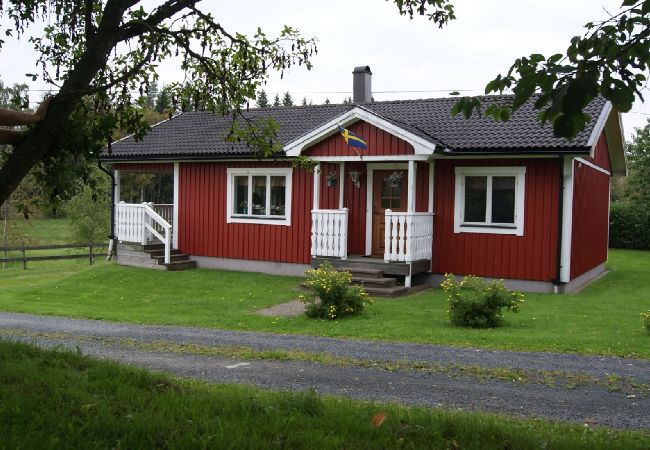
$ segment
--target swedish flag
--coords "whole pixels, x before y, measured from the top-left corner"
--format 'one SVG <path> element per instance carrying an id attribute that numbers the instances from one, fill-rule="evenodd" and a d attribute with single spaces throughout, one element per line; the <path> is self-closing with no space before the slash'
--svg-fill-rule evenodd
<path id="1" fill-rule="evenodd" d="M 346 142 L 349 146 L 356 147 L 364 150 L 368 148 L 367 141 L 356 135 L 352 132 L 347 129 L 337 125 L 340 132 Z"/>

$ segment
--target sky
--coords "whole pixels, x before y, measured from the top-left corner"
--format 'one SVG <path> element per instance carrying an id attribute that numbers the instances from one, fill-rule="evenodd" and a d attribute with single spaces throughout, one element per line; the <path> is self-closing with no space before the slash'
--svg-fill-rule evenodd
<path id="1" fill-rule="evenodd" d="M 374 100 L 389 100 L 440 97 L 455 91 L 470 95 L 483 93 L 484 86 L 499 73 L 505 73 L 516 58 L 534 53 L 549 55 L 565 51 L 572 36 L 584 33 L 584 23 L 603 19 L 617 11 L 622 0 L 454 0 L 457 19 L 441 30 L 423 17 L 417 16 L 412 20 L 399 14 L 393 1 L 375 0 L 339 0 L 317 1 L 261 0 L 233 1 L 203 0 L 198 6 L 212 14 L 227 30 L 251 34 L 260 26 L 269 36 L 277 35 L 285 24 L 298 28 L 303 36 L 318 38 L 318 55 L 312 59 L 314 66 L 310 72 L 302 67 L 292 67 L 281 80 L 279 74 L 272 73 L 265 88 L 269 97 L 289 91 L 298 104 L 304 97 L 315 103 L 323 103 L 326 98 L 334 103 L 341 102 L 352 93 L 352 71 L 355 66 L 369 65 L 373 73 L 372 84 Z M 32 82 L 23 75 L 35 71 L 34 63 L 36 59 L 29 43 L 8 40 L 0 53 L 0 77 L 5 83 L 28 82 L 32 88 L 32 102 L 43 96 L 40 90 L 50 88 L 42 82 Z M 631 138 L 634 128 L 644 126 L 650 117 L 650 100 L 644 103 L 637 99 L 631 113 L 623 114 L 623 124 L 626 136 Z M 157 68 L 162 84 L 182 79 L 183 75 L 176 61 L 170 61 Z M 157 1 L 143 0 L 146 10 Z M 0 26 L 7 27 L 6 21 L 1 21 Z"/>

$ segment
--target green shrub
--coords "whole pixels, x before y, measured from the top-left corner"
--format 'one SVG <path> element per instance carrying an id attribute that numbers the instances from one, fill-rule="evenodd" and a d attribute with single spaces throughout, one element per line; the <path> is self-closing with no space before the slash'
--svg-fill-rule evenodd
<path id="1" fill-rule="evenodd" d="M 610 247 L 617 248 L 642 249 L 646 250 L 650 249 L 650 208 L 638 202 L 616 202 L 611 204 L 610 215 Z"/>
<path id="2" fill-rule="evenodd" d="M 332 320 L 361 313 L 367 304 L 371 304 L 372 300 L 362 286 L 351 286 L 351 273 L 344 271 L 336 271 L 329 262 L 325 262 L 319 268 L 307 270 L 305 274 L 307 278 L 305 285 L 314 291 L 309 293 L 300 295 L 298 299 L 306 305 L 306 313 L 308 317 L 324 318 Z"/>
<path id="3" fill-rule="evenodd" d="M 517 312 L 524 299 L 523 293 L 506 289 L 502 280 L 495 280 L 489 283 L 476 276 L 466 276 L 458 283 L 453 274 L 446 274 L 441 286 L 448 295 L 448 317 L 452 324 L 459 326 L 464 326 L 478 328 L 499 327 L 502 323 L 502 307 L 513 312 Z"/>
<path id="4" fill-rule="evenodd" d="M 650 332 L 650 310 L 646 311 L 648 312 L 642 312 L 641 315 L 642 319 L 643 327 L 649 334 Z"/>

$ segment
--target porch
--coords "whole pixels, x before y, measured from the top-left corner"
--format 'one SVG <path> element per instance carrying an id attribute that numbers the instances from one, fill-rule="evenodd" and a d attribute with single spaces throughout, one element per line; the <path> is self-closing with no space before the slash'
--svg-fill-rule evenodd
<path id="1" fill-rule="evenodd" d="M 425 161 L 388 162 L 356 161 L 322 162 L 314 173 L 314 208 L 311 212 L 311 248 L 312 266 L 316 266 L 327 260 L 334 266 L 355 272 L 360 269 L 381 270 L 386 275 L 404 277 L 404 287 L 411 288 L 413 275 L 430 271 L 431 266 L 433 239 L 433 192 L 432 173 L 433 165 Z M 332 208 L 337 202 L 339 208 Z M 326 180 L 321 174 L 327 174 Z M 320 208 L 322 203 L 327 208 Z"/>
<path id="2" fill-rule="evenodd" d="M 118 242 L 116 251 L 118 264 L 171 271 L 188 269 L 196 267 L 196 262 L 189 259 L 189 255 L 182 254 L 176 247 L 174 236 L 175 235 L 173 205 L 148 203 L 133 204 L 121 202 L 115 205 L 115 237 Z"/>

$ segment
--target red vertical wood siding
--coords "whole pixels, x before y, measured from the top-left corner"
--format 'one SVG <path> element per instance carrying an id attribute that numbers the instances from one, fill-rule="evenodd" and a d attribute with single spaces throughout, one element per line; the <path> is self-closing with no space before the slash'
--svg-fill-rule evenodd
<path id="1" fill-rule="evenodd" d="M 577 161 L 574 164 L 574 182 L 573 205 L 570 278 L 573 279 L 589 270 L 606 261 L 607 257 L 609 217 L 609 185 L 610 177 L 606 174 Z"/>
<path id="2" fill-rule="evenodd" d="M 359 120 L 346 128 L 366 140 L 369 147 L 365 150 L 356 149 L 363 155 L 373 156 L 378 155 L 414 155 L 414 150 L 412 145 L 401 139 L 383 130 Z M 323 156 L 357 156 L 355 149 L 347 145 L 339 132 L 316 144 L 302 153 L 310 157 Z"/>
<path id="3" fill-rule="evenodd" d="M 234 223 L 226 224 L 227 210 L 227 167 L 287 167 L 288 163 L 263 162 L 221 163 L 214 163 L 180 163 L 179 210 L 179 247 L 182 252 L 198 256 L 204 256 L 308 264 L 310 260 L 311 209 L 313 196 L 313 175 L 309 172 L 299 169 L 293 169 L 291 226 L 277 225 Z"/>
<path id="4" fill-rule="evenodd" d="M 429 163 L 416 162 L 416 180 L 415 203 L 415 212 L 428 212 L 429 190 Z"/>
<path id="5" fill-rule="evenodd" d="M 606 137 L 604 131 L 600 136 L 595 147 L 594 152 L 594 158 L 589 157 L 587 159 L 604 169 L 611 172 L 611 165 L 607 143 Z"/>
<path id="6" fill-rule="evenodd" d="M 321 163 L 320 184 L 320 200 L 319 209 L 339 209 L 339 194 L 342 177 L 339 173 L 340 167 L 338 163 L 326 163 Z M 327 184 L 327 178 L 329 173 L 335 173 L 336 179 L 336 186 L 330 188 Z"/>
<path id="7" fill-rule="evenodd" d="M 113 163 L 113 170 L 134 171 L 141 171 L 145 172 L 150 171 L 173 171 L 173 163 Z"/>
<path id="8" fill-rule="evenodd" d="M 555 278 L 557 252 L 556 248 L 558 211 L 559 167 L 556 159 L 523 159 L 516 160 L 437 160 L 435 164 L 434 211 L 434 232 L 432 270 L 435 273 L 469 274 L 492 277 L 544 281 L 549 281 Z M 455 171 L 455 166 L 526 166 L 525 185 L 525 219 L 523 236 L 475 233 L 454 233 Z"/>

